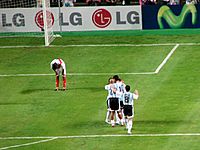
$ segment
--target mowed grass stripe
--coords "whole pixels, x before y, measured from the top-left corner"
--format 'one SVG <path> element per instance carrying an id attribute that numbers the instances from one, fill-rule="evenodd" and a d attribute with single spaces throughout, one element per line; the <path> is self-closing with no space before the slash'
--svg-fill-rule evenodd
<path id="1" fill-rule="evenodd" d="M 0 93 L 0 133 L 1 137 L 20 137 L 29 136 L 33 137 L 37 136 L 66 135 L 114 135 L 112 134 L 126 135 L 126 130 L 122 127 L 111 128 L 110 126 L 104 123 L 106 108 L 106 103 L 105 101 L 107 93 L 104 89 L 104 85 L 107 84 L 107 80 L 111 75 L 106 76 L 69 76 L 69 89 L 65 92 L 54 92 L 54 76 L 37 77 L 5 78 L 1 78 Z M 199 82 L 199 46 L 180 46 L 173 58 L 172 56 L 159 74 L 151 76 L 135 75 L 119 75 L 123 80 L 132 87 L 131 92 L 136 86 L 140 93 L 140 99 L 135 102 L 135 118 L 133 126 L 133 134 L 163 133 L 200 133 L 199 106 Z M 199 149 L 199 144 L 200 136 L 181 136 L 159 137 L 132 137 L 89 138 L 83 138 L 63 139 L 55 140 L 51 142 L 43 143 L 20 148 L 30 150 L 41 150 L 45 149 L 52 150 L 56 150 L 65 149 L 70 150 L 93 149 L 99 150 L 104 149 L 112 150 L 129 149 L 146 149 L 150 150 L 171 149 L 181 150 L 186 149 Z M 6 62 L 2 64 L 12 68 L 24 68 L 20 71 L 27 70 L 26 66 L 20 65 L 19 61 L 16 61 L 17 57 L 22 57 L 26 61 L 28 60 L 26 55 L 32 55 L 31 59 L 41 65 L 36 65 L 32 61 L 31 69 L 36 71 L 36 73 L 44 72 L 49 63 L 49 56 L 54 57 L 59 54 L 68 59 L 68 53 L 63 53 L 62 50 L 47 48 L 50 51 L 31 49 L 25 49 L 30 54 L 18 53 L 8 50 L 6 56 L 0 56 Z M 23 144 L 24 140 L 1 140 L 1 147 L 12 145 Z M 181 41 L 189 41 L 188 36 L 184 36 L 173 38 L 169 36 L 163 40 L 174 41 L 177 39 Z M 136 39 L 141 43 L 143 42 L 148 43 L 151 39 L 160 43 L 156 37 L 145 37 L 141 39 Z M 148 69 L 152 64 L 148 63 L 147 66 L 136 59 L 131 59 L 136 63 L 140 63 L 138 68 Z M 147 49 L 136 49 L 139 54 L 143 50 L 145 51 L 144 56 L 148 53 L 150 57 L 162 57 L 156 53 L 149 54 Z M 154 66 L 158 66 L 161 61 L 168 53 L 169 51 L 161 59 L 155 58 L 159 60 Z M 84 61 L 77 61 L 77 64 L 82 67 Z M 11 56 L 13 63 L 6 63 Z M 88 55 L 83 51 L 79 50 L 80 54 Z M 103 67 L 113 71 L 114 70 L 108 66 Z M 113 52 L 117 52 L 111 47 L 107 47 L 107 50 L 111 48 Z M 128 38 L 125 40 L 136 41 Z M 121 65 L 126 68 L 126 63 Z M 161 46 L 161 50 L 166 47 Z M 114 60 L 114 56 L 109 58 Z M 138 58 L 143 60 L 143 56 Z M 72 51 L 73 47 L 68 49 Z M 66 43 L 69 41 L 61 41 Z M 169 50 L 174 47 L 172 45 Z M 117 53 L 112 54 L 117 56 Z M 137 80 L 137 85 L 134 84 Z M 44 64 L 39 62 L 41 60 Z"/>
<path id="2" fill-rule="evenodd" d="M 66 62 L 67 66 L 67 72 L 73 74 L 77 75 L 83 73 L 88 74 L 97 73 L 107 75 L 105 74 L 120 73 L 132 73 L 136 74 L 148 72 L 154 72 L 154 70 L 159 64 L 166 56 L 173 47 L 174 46 L 165 46 L 161 47 L 115 47 L 97 47 L 84 47 L 62 48 L 32 48 L 14 49 L 0 50 L 1 54 L 0 67 L 0 75 L 7 74 L 45 74 L 52 74 L 52 70 L 50 68 L 50 63 L 52 59 L 60 57 Z M 153 57 L 155 55 L 158 57 Z"/>

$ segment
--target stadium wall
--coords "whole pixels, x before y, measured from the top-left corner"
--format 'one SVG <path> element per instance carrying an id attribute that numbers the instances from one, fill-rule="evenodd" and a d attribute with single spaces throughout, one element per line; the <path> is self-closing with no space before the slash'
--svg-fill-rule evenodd
<path id="1" fill-rule="evenodd" d="M 48 27 L 53 26 L 54 31 L 88 31 L 115 30 L 126 30 L 155 29 L 159 29 L 200 28 L 200 5 L 189 4 L 191 5 L 143 5 L 142 8 L 139 6 L 124 6 L 84 7 L 62 7 L 60 17 L 59 14 L 59 8 L 52 8 L 49 14 L 53 16 L 53 20 L 48 23 Z M 0 9 L 0 32 L 42 32 L 43 26 L 43 19 L 42 21 L 43 14 L 41 8 L 12 8 L 10 9 Z"/>
<path id="2" fill-rule="evenodd" d="M 142 14 L 140 6 L 110 6 L 108 7 L 61 7 L 60 22 L 59 19 L 59 8 L 52 8 L 50 12 L 46 12 L 50 15 L 52 15 L 53 20 L 47 23 L 49 27 L 52 26 L 54 31 L 81 31 L 104 30 L 135 30 L 142 29 Z M 13 8 L 11 9 L 0 9 L 0 32 L 41 32 L 43 28 L 43 18 L 42 20 L 43 14 L 41 8 Z"/>

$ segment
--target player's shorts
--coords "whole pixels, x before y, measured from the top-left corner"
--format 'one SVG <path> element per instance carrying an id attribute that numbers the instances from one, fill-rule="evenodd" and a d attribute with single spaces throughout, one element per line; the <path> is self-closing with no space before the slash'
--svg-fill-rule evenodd
<path id="1" fill-rule="evenodd" d="M 124 106 L 123 101 L 120 101 L 120 107 L 122 110 Z"/>
<path id="2" fill-rule="evenodd" d="M 134 117 L 134 111 L 132 105 L 124 105 L 124 114 L 125 116 L 129 116 L 130 118 L 130 116 Z"/>
<path id="3" fill-rule="evenodd" d="M 119 109 L 119 99 L 117 98 L 109 98 L 109 102 L 111 111 L 118 111 Z"/>
<path id="4" fill-rule="evenodd" d="M 109 99 L 106 100 L 107 108 L 108 109 L 110 109 L 110 106 Z"/>
<path id="5" fill-rule="evenodd" d="M 64 69 L 60 68 L 58 69 L 56 69 L 56 74 L 61 75 L 65 76 L 64 75 L 66 76 Z"/>

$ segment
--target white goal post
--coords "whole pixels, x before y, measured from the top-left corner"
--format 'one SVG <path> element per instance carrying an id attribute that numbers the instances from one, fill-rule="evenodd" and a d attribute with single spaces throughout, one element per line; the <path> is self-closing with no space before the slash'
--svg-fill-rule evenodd
<path id="1" fill-rule="evenodd" d="M 50 1 L 48 0 L 42 0 L 43 15 L 44 29 L 45 42 L 45 46 L 49 46 L 52 41 L 54 40 L 55 36 L 53 34 L 53 30 L 51 25 L 50 25 L 53 19 L 51 13 L 48 12 L 50 11 L 48 11 L 50 7 Z"/>
<path id="2" fill-rule="evenodd" d="M 52 21 L 53 22 L 55 21 L 53 16 L 51 12 L 50 1 L 51 0 L 0 0 L 0 37 L 6 38 L 13 37 L 13 38 L 18 37 L 44 37 L 45 45 L 45 46 L 49 46 L 50 44 L 55 38 L 53 31 Z M 31 12 L 36 12 L 32 15 Z M 38 19 L 36 22 L 36 15 Z M 37 26 L 35 22 L 39 23 L 37 24 Z M 37 13 L 37 12 L 41 12 L 42 13 Z"/>

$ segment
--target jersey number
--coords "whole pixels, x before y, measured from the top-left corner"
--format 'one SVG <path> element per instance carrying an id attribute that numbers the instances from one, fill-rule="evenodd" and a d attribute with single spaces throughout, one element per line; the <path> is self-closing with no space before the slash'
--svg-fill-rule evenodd
<path id="1" fill-rule="evenodd" d="M 125 103 L 129 103 L 129 95 L 125 95 Z"/>

